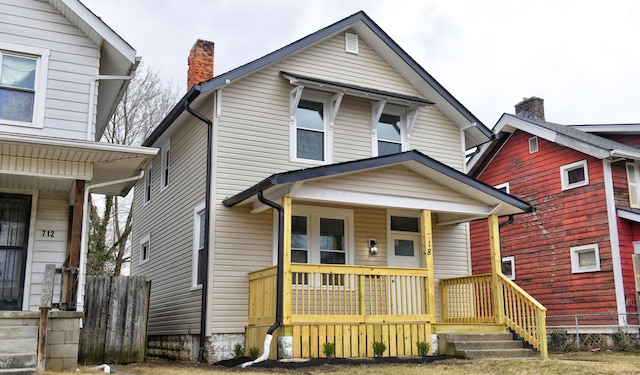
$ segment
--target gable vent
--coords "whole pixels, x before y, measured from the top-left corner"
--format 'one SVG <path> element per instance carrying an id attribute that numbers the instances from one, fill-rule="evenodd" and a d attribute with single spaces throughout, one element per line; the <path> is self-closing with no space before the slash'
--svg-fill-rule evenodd
<path id="1" fill-rule="evenodd" d="M 349 33 L 345 33 L 345 50 L 346 52 L 351 53 L 358 54 L 358 35 L 356 34 Z"/>

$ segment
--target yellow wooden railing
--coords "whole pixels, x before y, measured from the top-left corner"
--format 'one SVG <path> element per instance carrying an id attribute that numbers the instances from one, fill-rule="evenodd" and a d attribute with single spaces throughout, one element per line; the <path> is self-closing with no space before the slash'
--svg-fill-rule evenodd
<path id="1" fill-rule="evenodd" d="M 547 359 L 546 322 L 546 308 L 504 275 L 499 272 L 498 277 L 498 287 L 492 286 L 492 275 L 479 275 L 439 280 L 441 317 L 443 323 L 504 323 L 513 331 L 538 350 L 543 358 Z M 495 294 L 499 294 L 504 304 L 496 304 L 504 307 L 502 312 L 494 310 Z"/>
<path id="2" fill-rule="evenodd" d="M 546 326 L 546 308 L 537 301 L 512 281 L 499 272 L 499 278 L 500 288 L 504 296 L 505 318 L 505 324 L 510 328 L 528 342 L 540 352 L 543 359 L 547 359 L 548 355 L 547 349 Z"/>
<path id="3" fill-rule="evenodd" d="M 273 324 L 276 317 L 276 302 L 277 280 L 277 266 L 249 273 L 249 325 L 269 324 Z"/>
<path id="4" fill-rule="evenodd" d="M 332 265 L 300 264 L 292 263 L 291 268 L 292 273 L 291 300 L 291 323 L 311 323 L 334 322 L 352 323 L 393 322 L 420 321 L 427 322 L 431 320 L 428 314 L 427 281 L 427 271 L 423 269 L 393 268 L 379 267 Z M 250 302 L 249 311 L 249 324 L 266 324 L 275 320 L 276 267 L 249 273 Z"/>

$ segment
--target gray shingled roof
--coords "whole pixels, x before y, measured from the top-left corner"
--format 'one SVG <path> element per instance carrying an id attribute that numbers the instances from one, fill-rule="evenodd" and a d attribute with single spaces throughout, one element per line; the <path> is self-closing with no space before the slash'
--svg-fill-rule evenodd
<path id="1" fill-rule="evenodd" d="M 610 151 L 613 150 L 621 150 L 640 154 L 640 147 L 633 146 L 590 133 L 576 129 L 572 126 L 565 125 L 549 122 L 539 122 L 526 117 L 513 115 L 519 119 L 555 132 L 561 135 L 578 141 L 588 145 Z"/>

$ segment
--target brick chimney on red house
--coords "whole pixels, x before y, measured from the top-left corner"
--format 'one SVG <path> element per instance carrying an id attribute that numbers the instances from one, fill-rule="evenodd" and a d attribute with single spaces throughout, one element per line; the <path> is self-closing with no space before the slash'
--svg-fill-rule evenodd
<path id="1" fill-rule="evenodd" d="M 515 105 L 515 114 L 518 116 L 526 117 L 534 120 L 543 122 L 545 121 L 544 106 L 544 100 L 540 98 L 536 97 L 530 97 L 529 99 L 525 98 L 519 103 Z"/>
<path id="2" fill-rule="evenodd" d="M 189 54 L 188 59 L 187 91 L 194 85 L 208 80 L 214 77 L 214 43 L 209 41 L 198 39 L 193 46 Z"/>

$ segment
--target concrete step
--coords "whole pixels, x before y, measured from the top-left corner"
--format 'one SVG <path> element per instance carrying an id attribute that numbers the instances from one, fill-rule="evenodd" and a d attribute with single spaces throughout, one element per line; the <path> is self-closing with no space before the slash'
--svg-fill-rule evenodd
<path id="1" fill-rule="evenodd" d="M 463 356 L 469 359 L 500 359 L 531 358 L 537 357 L 538 353 L 531 349 L 519 348 L 521 349 L 506 349 L 484 350 L 462 350 L 457 352 L 458 354 Z"/>
<path id="2" fill-rule="evenodd" d="M 523 347 L 522 342 L 514 340 L 503 340 L 497 341 L 491 340 L 493 341 L 460 341 L 450 342 L 450 344 L 454 345 L 455 349 L 459 351 L 462 350 L 484 350 L 507 349 L 522 349 Z"/>
<path id="3" fill-rule="evenodd" d="M 513 340 L 513 334 L 505 332 L 503 333 L 489 333 L 467 334 L 446 334 L 444 335 L 447 341 L 503 341 L 509 341 Z"/>
<path id="4" fill-rule="evenodd" d="M 16 339 L 37 338 L 38 334 L 39 326 L 27 326 L 0 326 L 0 341 Z"/>
<path id="5" fill-rule="evenodd" d="M 0 369 L 18 369 L 35 367 L 37 363 L 37 354 L 33 352 L 26 353 L 0 353 Z"/>
<path id="6" fill-rule="evenodd" d="M 524 348 L 522 340 L 514 340 L 512 333 L 484 333 L 482 334 L 447 334 L 443 335 L 441 348 L 445 350 L 443 354 L 452 355 L 457 355 L 472 359 L 507 358 L 533 358 L 539 354 L 534 350 Z"/>
<path id="7" fill-rule="evenodd" d="M 0 375 L 36 375 L 36 369 L 34 366 L 33 368 L 13 369 L 0 369 Z"/>
<path id="8" fill-rule="evenodd" d="M 36 353 L 37 351 L 37 338 L 32 338 L 28 339 L 22 339 L 0 340 L 0 354 L 9 353 L 27 353 L 31 352 Z"/>

